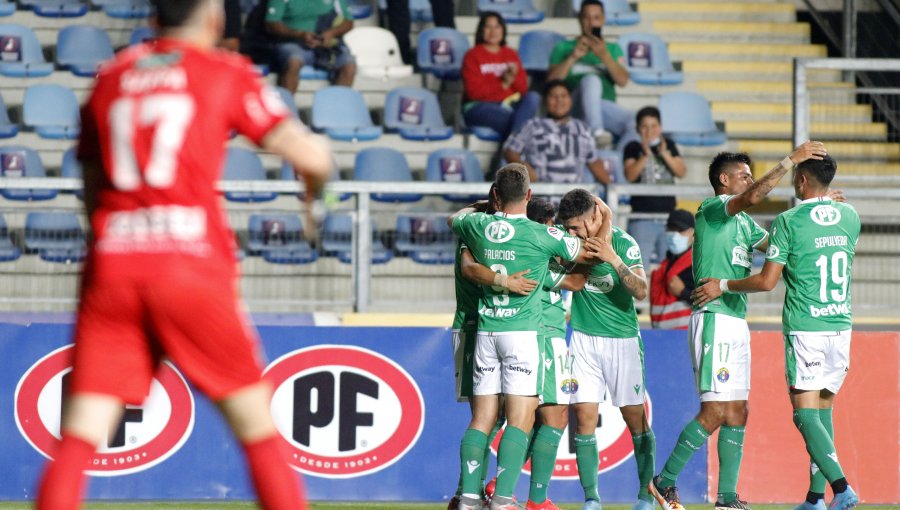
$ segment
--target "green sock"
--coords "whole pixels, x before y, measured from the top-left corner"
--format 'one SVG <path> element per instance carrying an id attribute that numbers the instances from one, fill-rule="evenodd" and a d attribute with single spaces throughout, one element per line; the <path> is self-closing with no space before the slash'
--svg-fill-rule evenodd
<path id="1" fill-rule="evenodd" d="M 482 432 L 476 429 L 467 429 L 461 441 L 460 454 L 460 475 L 462 482 L 462 488 L 461 493 L 472 497 L 480 497 L 483 489 L 483 485 L 481 485 L 482 473 L 485 470 L 483 465 L 484 451 L 487 445 L 488 436 Z"/>
<path id="2" fill-rule="evenodd" d="M 488 436 L 487 442 L 484 451 L 483 461 L 480 478 L 480 484 L 482 488 L 482 493 L 485 484 L 485 480 L 488 472 L 488 465 L 489 467 L 491 453 L 490 446 L 498 433 L 505 423 L 505 418 L 501 416 L 498 420 Z"/>
<path id="3" fill-rule="evenodd" d="M 600 500 L 597 487 L 598 483 L 598 471 L 599 463 L 598 450 L 596 442 L 596 436 L 592 434 L 586 435 L 576 434 L 574 439 L 576 454 L 576 462 L 578 470 L 580 482 L 584 492 L 585 500 Z"/>
<path id="4" fill-rule="evenodd" d="M 512 497 L 518 479 L 525 460 L 525 456 L 528 446 L 528 434 L 516 427 L 507 426 L 500 442 L 498 456 L 498 473 L 495 493 L 495 497 Z"/>
<path id="5" fill-rule="evenodd" d="M 810 467 L 810 487 L 809 492 L 824 494 L 827 486 L 827 481 L 825 477 L 821 472 L 815 462 L 811 460 Z M 834 439 L 833 419 L 832 408 L 826 409 L 819 409 L 819 417 L 822 424 L 830 438 Z"/>
<path id="6" fill-rule="evenodd" d="M 831 482 L 844 478 L 844 474 L 838 461 L 833 441 L 820 419 L 819 409 L 794 409 L 793 420 L 804 439 L 808 453 L 826 479 Z"/>
<path id="7" fill-rule="evenodd" d="M 745 431 L 745 426 L 723 426 L 719 428 L 718 445 L 719 472 L 718 489 L 718 501 L 725 503 L 731 503 L 737 499 L 736 488 L 742 460 Z"/>
<path id="8" fill-rule="evenodd" d="M 525 459 L 526 463 L 530 458 L 531 459 L 533 454 L 533 450 L 538 432 L 542 426 L 541 424 L 535 423 L 531 430 L 528 434 L 528 445 L 526 451 Z"/>
<path id="9" fill-rule="evenodd" d="M 532 459 L 529 496 L 529 500 L 535 503 L 543 503 L 547 498 L 548 485 L 551 479 L 554 469 L 557 456 L 558 447 L 563 434 L 563 429 L 554 428 L 546 425 L 542 425 L 536 435 L 532 444 Z"/>
<path id="10" fill-rule="evenodd" d="M 639 481 L 639 486 L 638 499 L 650 502 L 655 502 L 654 498 L 649 492 L 647 488 L 655 473 L 655 459 L 656 447 L 655 436 L 652 430 L 648 430 L 640 434 L 632 436 L 634 448 L 634 453 L 637 466 Z"/>
<path id="11" fill-rule="evenodd" d="M 674 486 L 678 476 L 692 456 L 698 450 L 705 444 L 709 437 L 710 433 L 704 429 L 698 421 L 695 419 L 688 423 L 680 434 L 676 445 L 666 462 L 660 477 L 659 486 L 662 488 Z"/>

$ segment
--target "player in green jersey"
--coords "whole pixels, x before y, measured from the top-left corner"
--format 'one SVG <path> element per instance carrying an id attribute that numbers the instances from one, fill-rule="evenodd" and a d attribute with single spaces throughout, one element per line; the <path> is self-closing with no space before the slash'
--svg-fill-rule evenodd
<path id="1" fill-rule="evenodd" d="M 573 373 L 577 388 L 572 398 L 577 420 L 575 443 L 579 475 L 585 494 L 584 510 L 597 510 L 601 508 L 597 485 L 599 457 L 596 442 L 599 404 L 608 390 L 613 406 L 618 407 L 632 436 L 640 483 L 635 509 L 652 510 L 656 504 L 646 488 L 655 471 L 655 437 L 649 425 L 644 406 L 646 395 L 642 343 L 633 300 L 646 298 L 648 285 L 643 269 L 640 249 L 634 239 L 621 229 L 613 226 L 611 241 L 595 243 L 602 263 L 590 268 L 585 286 L 573 296 L 571 322 L 574 332 L 569 346 L 573 357 Z M 598 233 L 591 230 L 589 218 L 594 212 L 594 197 L 584 189 L 575 189 L 566 194 L 560 202 L 559 219 L 568 231 L 582 238 L 596 237 Z"/>
<path id="2" fill-rule="evenodd" d="M 473 389 L 474 395 L 473 417 L 461 443 L 461 469 L 463 473 L 463 491 L 458 509 L 462 510 L 481 509 L 480 488 L 473 474 L 481 467 L 487 436 L 498 418 L 500 394 L 504 394 L 507 425 L 498 450 L 498 479 L 490 510 L 515 510 L 512 493 L 524 462 L 528 434 L 533 424 L 540 386 L 540 360 L 538 332 L 541 322 L 541 298 L 536 291 L 527 296 L 512 295 L 500 287 L 482 286 L 483 294 L 479 302 Z M 586 253 L 580 240 L 552 227 L 543 226 L 528 220 L 524 213 L 531 193 L 527 169 L 522 164 L 509 164 L 497 172 L 494 196 L 500 209 L 494 216 L 476 212 L 471 208 L 463 209 L 450 218 L 451 227 L 467 245 L 475 259 L 497 272 L 497 282 L 509 274 L 526 270 L 531 279 L 543 281 L 548 270 L 548 260 L 555 256 L 567 261 L 587 262 L 593 255 Z"/>
<path id="3" fill-rule="evenodd" d="M 719 432 L 717 448 L 719 461 L 718 491 L 715 508 L 721 510 L 750 508 L 738 498 L 736 490 L 742 457 L 745 428 L 748 412 L 751 358 L 749 329 L 746 320 L 746 296 L 739 294 L 730 294 L 695 307 L 690 320 L 689 335 L 695 379 L 700 399 L 700 410 L 697 416 L 684 427 L 661 472 L 650 485 L 650 490 L 664 509 L 681 510 L 676 484 L 677 477 L 693 455 L 718 428 Z M 761 202 L 793 165 L 811 159 L 820 159 L 825 156 L 825 148 L 820 142 L 807 142 L 795 149 L 790 155 L 755 182 L 750 169 L 751 161 L 747 154 L 721 153 L 714 158 L 709 167 L 709 179 L 716 195 L 703 201 L 696 214 L 693 270 L 695 281 L 708 277 L 742 278 L 750 274 L 753 249 L 764 251 L 768 245 L 768 235 L 744 210 Z"/>
<path id="4" fill-rule="evenodd" d="M 828 189 L 836 171 L 836 164 L 830 155 L 821 160 L 810 160 L 797 164 L 793 174 L 793 184 L 799 204 L 778 216 L 773 225 L 765 264 L 760 273 L 738 280 L 710 278 L 695 290 L 695 303 L 703 304 L 724 294 L 771 291 L 783 273 L 786 289 L 782 318 L 785 343 L 786 376 L 793 408 L 793 421 L 800 431 L 811 459 L 811 481 L 806 500 L 797 510 L 820 510 L 825 508 L 824 499 L 826 479 L 835 495 L 828 509 L 845 510 L 857 506 L 859 498 L 847 482 L 838 459 L 833 440 L 832 411 L 835 397 L 845 379 L 850 363 L 851 311 L 850 290 L 851 266 L 861 226 L 858 214 L 851 205 L 833 201 Z"/>

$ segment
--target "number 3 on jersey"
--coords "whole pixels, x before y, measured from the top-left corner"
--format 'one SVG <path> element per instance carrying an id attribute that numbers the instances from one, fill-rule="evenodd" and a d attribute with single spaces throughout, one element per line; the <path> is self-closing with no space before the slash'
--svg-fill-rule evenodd
<path id="1" fill-rule="evenodd" d="M 492 297 L 492 299 L 494 306 L 506 306 L 510 304 L 509 291 L 502 287 L 492 286 L 493 290 L 501 294 Z M 490 269 L 495 272 L 504 275 L 508 275 L 507 268 L 502 264 L 497 263 L 490 266 Z"/>
<path id="2" fill-rule="evenodd" d="M 192 98 L 185 94 L 156 94 L 143 97 L 124 97 L 114 102 L 109 111 L 113 153 L 112 182 L 117 189 L 124 191 L 136 190 L 144 181 L 149 186 L 156 188 L 165 188 L 173 185 L 177 166 L 177 158 L 184 141 L 186 131 L 194 116 L 195 106 Z M 141 175 L 133 146 L 139 141 L 135 139 L 135 126 L 144 127 L 154 127 L 149 159 Z"/>

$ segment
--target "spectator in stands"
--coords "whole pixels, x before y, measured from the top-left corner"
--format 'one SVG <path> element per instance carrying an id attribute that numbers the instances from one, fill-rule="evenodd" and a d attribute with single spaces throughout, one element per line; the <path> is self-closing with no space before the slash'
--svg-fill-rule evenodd
<path id="1" fill-rule="evenodd" d="M 300 0 L 268 0 L 265 25 L 267 31 L 280 40 L 276 48 L 276 67 L 278 71 L 278 84 L 294 94 L 299 86 L 299 73 L 302 66 L 306 64 L 329 71 L 332 82 L 338 85 L 352 86 L 356 70 L 355 61 L 349 50 L 341 41 L 341 37 L 353 28 L 353 22 L 349 12 L 346 0 L 324 0 L 320 1 Z"/>
<path id="2" fill-rule="evenodd" d="M 683 209 L 675 209 L 670 213 L 666 223 L 666 233 L 667 249 L 666 256 L 657 269 L 652 272 L 650 286 L 651 323 L 653 328 L 664 329 L 687 329 L 692 309 L 691 294 L 695 286 L 693 277 L 692 260 L 692 249 L 695 221 L 693 214 Z"/>
<path id="3" fill-rule="evenodd" d="M 224 0 L 225 25 L 224 30 L 223 37 L 219 45 L 222 48 L 236 52 L 240 51 L 240 46 L 242 14 L 240 0 Z"/>
<path id="4" fill-rule="evenodd" d="M 410 19 L 409 0 L 386 0 L 386 10 L 380 12 L 387 15 L 387 22 L 382 18 L 379 24 L 392 32 L 397 40 L 403 61 L 407 64 L 412 64 L 414 60 L 410 45 Z M 439 27 L 455 28 L 454 9 L 454 0 L 430 0 L 434 26 Z"/>
<path id="5" fill-rule="evenodd" d="M 625 147 L 623 157 L 624 174 L 627 182 L 651 185 L 660 184 L 674 184 L 676 177 L 680 178 L 685 176 L 686 166 L 673 140 L 663 136 L 659 110 L 651 105 L 641 109 L 636 116 L 640 141 L 629 142 Z M 645 269 L 650 268 L 650 263 L 660 261 L 666 250 L 665 221 L 661 218 L 635 217 L 629 221 L 628 232 L 635 238 L 642 251 Z M 675 196 L 631 196 L 632 213 L 668 213 L 675 209 L 676 201 Z"/>
<path id="6" fill-rule="evenodd" d="M 583 183 L 585 167 L 591 172 L 597 181 L 606 184 L 610 183 L 610 176 L 598 155 L 590 129 L 584 122 L 571 117 L 572 99 L 565 82 L 558 80 L 548 82 L 545 86 L 543 99 L 547 112 L 547 117 L 533 118 L 524 125 L 521 130 L 509 137 L 504 146 L 504 157 L 509 163 L 516 162 L 526 164 L 532 181 L 564 183 Z"/>
<path id="7" fill-rule="evenodd" d="M 578 17 L 582 33 L 578 38 L 561 41 L 552 50 L 547 80 L 565 80 L 575 98 L 575 116 L 586 121 L 592 130 L 599 145 L 608 145 L 612 140 L 612 135 L 616 136 L 620 142 L 634 131 L 633 117 L 629 111 L 617 105 L 615 85 L 625 86 L 629 79 L 629 74 L 624 65 L 624 55 L 618 44 L 605 41 L 602 35 L 602 28 L 605 22 L 604 7 L 600 0 L 584 0 L 581 4 Z"/>
<path id="8" fill-rule="evenodd" d="M 527 76 L 517 52 L 506 45 L 506 25 L 502 17 L 497 12 L 483 12 L 480 17 L 475 36 L 475 45 L 464 55 L 462 72 L 465 100 L 463 107 L 464 117 L 468 126 L 486 126 L 498 132 L 505 140 L 510 133 L 518 131 L 524 123 L 535 115 L 540 105 L 541 98 L 537 93 L 528 91 Z"/>

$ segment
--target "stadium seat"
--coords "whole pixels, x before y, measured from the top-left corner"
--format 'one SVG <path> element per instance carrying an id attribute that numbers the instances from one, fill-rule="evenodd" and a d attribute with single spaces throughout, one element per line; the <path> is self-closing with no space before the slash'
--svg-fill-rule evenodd
<path id="1" fill-rule="evenodd" d="M 0 262 L 8 262 L 16 260 L 20 257 L 21 251 L 13 243 L 4 217 L 0 214 Z"/>
<path id="2" fill-rule="evenodd" d="M 433 22 L 433 15 L 431 5 L 428 0 L 409 0 L 409 8 L 411 21 L 422 23 L 429 23 Z"/>
<path id="3" fill-rule="evenodd" d="M 17 177 L 40 178 L 46 177 L 46 170 L 37 152 L 27 147 L 14 145 L 0 147 L 0 171 L 3 177 Z M 9 200 L 30 201 L 51 200 L 57 196 L 57 190 L 51 189 L 10 189 L 4 188 L 0 190 L 0 195 Z"/>
<path id="4" fill-rule="evenodd" d="M 353 223 L 351 214 L 328 214 L 324 220 L 322 238 L 322 251 L 329 256 L 335 256 L 341 262 L 347 264 L 352 263 L 352 245 Z M 374 224 L 372 224 L 372 256 L 371 263 L 376 264 L 382 264 L 392 260 L 393 254 L 385 245 L 382 239 L 377 234 Z"/>
<path id="5" fill-rule="evenodd" d="M 394 149 L 381 147 L 363 149 L 356 154 L 354 166 L 354 180 L 361 181 L 392 182 L 413 182 L 412 174 L 405 157 L 402 153 Z M 422 194 L 406 194 L 374 193 L 370 196 L 374 201 L 387 202 L 414 202 L 422 199 Z"/>
<path id="6" fill-rule="evenodd" d="M 77 262 L 84 259 L 86 252 L 84 232 L 76 215 L 69 212 L 31 212 L 26 217 L 24 242 L 27 250 L 39 252 L 41 258 L 49 262 L 68 263 Z"/>
<path id="7" fill-rule="evenodd" d="M 438 100 L 434 93 L 426 89 L 410 87 L 392 89 L 386 96 L 384 106 L 384 127 L 389 132 L 398 132 L 403 139 L 422 141 L 445 140 L 453 137 L 453 128 L 445 124 Z"/>
<path id="8" fill-rule="evenodd" d="M 465 149 L 446 148 L 433 151 L 428 155 L 425 173 L 426 181 L 433 182 L 485 182 L 485 177 L 477 157 L 471 152 Z M 487 190 L 486 186 L 485 194 L 476 196 L 470 195 L 443 195 L 444 200 L 469 203 L 485 197 Z"/>
<path id="9" fill-rule="evenodd" d="M 627 33 L 619 37 L 618 43 L 624 53 L 626 64 L 630 79 L 636 83 L 644 85 L 676 85 L 682 83 L 684 79 L 683 73 L 674 69 L 670 59 L 666 43 L 656 35 L 644 33 Z"/>
<path id="10" fill-rule="evenodd" d="M 407 215 L 398 215 L 397 222 L 397 234 L 395 249 L 399 254 L 406 254 L 415 262 L 425 264 L 452 264 L 455 260 L 455 240 L 444 216 L 425 215 L 421 216 Z"/>
<path id="11" fill-rule="evenodd" d="M 16 7 L 15 2 L 6 0 L 0 0 L 0 17 L 6 16 L 10 16 L 15 13 Z"/>
<path id="12" fill-rule="evenodd" d="M 0 75 L 11 77 L 23 78 L 42 77 L 50 75 L 53 71 L 53 64 L 45 61 L 41 45 L 36 35 L 30 28 L 15 24 L 0 24 Z"/>
<path id="13" fill-rule="evenodd" d="M 441 79 L 456 80 L 460 78 L 463 58 L 470 46 L 467 37 L 460 32 L 451 28 L 436 27 L 424 30 L 418 35 L 417 52 L 417 62 L 420 70 L 431 74 Z"/>
<path id="14" fill-rule="evenodd" d="M 228 147 L 226 157 L 222 180 L 262 181 L 266 179 L 266 173 L 261 161 L 255 152 L 247 149 L 236 147 Z M 273 192 L 254 192 L 224 192 L 225 197 L 228 201 L 239 202 L 265 202 L 275 200 L 277 194 Z"/>
<path id="15" fill-rule="evenodd" d="M 93 77 L 102 62 L 112 58 L 114 54 L 113 48 L 109 37 L 105 31 L 93 26 L 76 25 L 63 28 L 59 33 L 57 40 L 56 63 L 60 68 L 69 70 L 78 77 Z"/>
<path id="16" fill-rule="evenodd" d="M 78 161 L 76 152 L 77 150 L 75 146 L 65 151 L 63 155 L 61 170 L 61 177 L 65 178 L 82 179 L 82 170 L 81 163 Z M 78 199 L 83 199 L 83 189 L 78 189 L 74 190 L 74 194 Z"/>
<path id="17" fill-rule="evenodd" d="M 280 173 L 280 177 L 282 180 L 293 181 L 298 180 L 293 169 L 287 161 L 283 161 Z M 335 197 L 340 201 L 344 201 L 352 197 L 352 193 L 335 194 L 334 196 L 329 197 L 330 191 L 326 190 L 322 199 L 327 200 Z M 333 172 L 330 181 L 333 182 L 341 180 L 340 171 L 336 161 L 333 167 Z M 301 192 L 298 194 L 298 198 L 303 199 L 305 194 Z"/>
<path id="18" fill-rule="evenodd" d="M 566 37 L 556 32 L 545 30 L 534 30 L 525 33 L 521 36 L 518 50 L 524 69 L 529 72 L 546 72 L 549 67 L 550 55 L 554 46 Z"/>
<path id="19" fill-rule="evenodd" d="M 19 131 L 19 126 L 11 121 L 8 115 L 8 111 L 2 96 L 0 96 L 0 138 L 11 138 L 16 136 Z"/>
<path id="20" fill-rule="evenodd" d="M 25 127 L 34 130 L 40 137 L 50 139 L 76 139 L 80 133 L 80 113 L 78 101 L 73 91 L 65 86 L 49 84 L 47 85 L 34 85 L 25 90 L 23 105 L 23 123 Z"/>
<path id="21" fill-rule="evenodd" d="M 347 5 L 349 12 L 353 19 L 364 19 L 370 17 L 373 11 L 371 2 L 368 0 L 348 0 Z"/>
<path id="22" fill-rule="evenodd" d="M 329 75 L 328 71 L 321 69 L 308 65 L 302 65 L 300 72 L 300 80 L 329 80 Z M 267 75 L 269 71 L 266 65 L 266 72 L 262 75 Z"/>
<path id="23" fill-rule="evenodd" d="M 725 133 L 718 129 L 713 119 L 709 103 L 702 95 L 690 92 L 672 92 L 660 97 L 659 107 L 661 115 L 661 121 L 666 133 L 671 135 L 672 139 L 679 144 L 699 146 L 712 146 L 724 144 L 727 139 Z"/>
<path id="24" fill-rule="evenodd" d="M 382 134 L 382 128 L 373 123 L 364 99 L 360 92 L 351 88 L 342 86 L 329 86 L 316 91 L 313 98 L 312 113 L 312 126 L 314 130 L 325 133 L 333 139 L 343 141 L 365 141 L 379 139 Z"/>
<path id="25" fill-rule="evenodd" d="M 152 14 L 153 10 L 152 6 L 149 0 L 91 0 L 96 5 L 101 6 L 106 15 L 113 18 L 128 19 L 147 18 Z"/>
<path id="26" fill-rule="evenodd" d="M 602 0 L 607 25 L 618 25 L 622 26 L 629 25 L 635 25 L 640 23 L 640 14 L 632 9 L 629 0 Z M 577 13 L 581 5 L 581 0 L 573 0 L 573 12 Z"/>
<path id="27" fill-rule="evenodd" d="M 260 213 L 250 215 L 248 227 L 248 243 L 247 248 L 252 252 L 262 255 L 265 260 L 272 263 L 285 264 L 304 264 L 314 262 L 317 258 L 317 254 L 304 237 L 303 223 L 297 214 Z"/>
<path id="28" fill-rule="evenodd" d="M 156 38 L 156 31 L 152 28 L 148 26 L 137 26 L 132 29 L 129 39 L 129 46 L 141 43 Z"/>
<path id="29" fill-rule="evenodd" d="M 20 0 L 20 5 L 33 11 L 36 15 L 44 17 L 78 17 L 83 16 L 88 12 L 89 8 L 86 1 L 78 0 Z"/>
<path id="30" fill-rule="evenodd" d="M 478 0 L 478 11 L 482 13 L 487 11 L 491 11 L 499 13 L 507 23 L 538 23 L 544 20 L 544 12 L 536 8 L 531 0 Z"/>
<path id="31" fill-rule="evenodd" d="M 343 40 L 357 60 L 357 76 L 389 80 L 411 76 L 413 72 L 412 66 L 404 65 L 396 38 L 390 31 L 377 27 L 357 27 L 344 35 Z"/>

